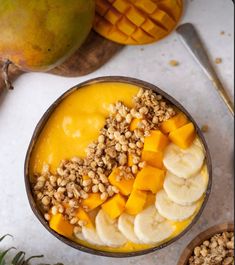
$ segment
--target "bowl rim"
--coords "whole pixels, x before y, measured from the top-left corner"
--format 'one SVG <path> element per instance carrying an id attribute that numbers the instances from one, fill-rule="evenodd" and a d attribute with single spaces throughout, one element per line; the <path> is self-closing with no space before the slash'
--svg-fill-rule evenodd
<path id="1" fill-rule="evenodd" d="M 191 240 L 191 241 L 186 247 L 183 251 L 178 261 L 177 265 L 187 265 L 190 257 L 191 257 L 192 254 L 195 247 L 200 245 L 206 240 L 210 239 L 213 235 L 222 233 L 227 231 L 230 232 L 234 231 L 234 223 L 230 222 L 228 223 L 218 224 L 208 228 L 205 230 L 201 232 Z"/>
<path id="2" fill-rule="evenodd" d="M 25 159 L 24 168 L 24 179 L 27 196 L 31 209 L 41 223 L 51 234 L 64 243 L 80 251 L 99 256 L 121 258 L 139 256 L 154 252 L 164 248 L 177 241 L 185 235 L 199 219 L 208 201 L 212 186 L 212 165 L 210 153 L 208 146 L 201 130 L 191 115 L 177 100 L 155 85 L 135 78 L 120 76 L 104 76 L 90 79 L 72 87 L 65 92 L 53 102 L 40 119 L 35 128 L 28 147 Z M 178 235 L 170 240 L 160 245 L 143 250 L 128 252 L 113 252 L 98 250 L 84 246 L 65 237 L 59 234 L 52 229 L 51 229 L 37 206 L 32 193 L 29 174 L 29 164 L 32 152 L 37 139 L 48 120 L 55 109 L 65 98 L 77 90 L 87 86 L 99 83 L 113 83 L 125 83 L 151 90 L 161 95 L 172 104 L 185 114 L 195 126 L 198 135 L 204 147 L 206 155 L 206 162 L 209 178 L 204 200 L 199 211 L 192 221 L 189 226 Z"/>

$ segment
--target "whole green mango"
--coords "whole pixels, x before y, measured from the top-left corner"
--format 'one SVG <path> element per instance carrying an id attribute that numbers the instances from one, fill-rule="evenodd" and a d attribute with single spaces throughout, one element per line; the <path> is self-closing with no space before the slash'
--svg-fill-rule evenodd
<path id="1" fill-rule="evenodd" d="M 4 61 L 9 60 L 21 69 L 27 71 L 46 71 L 51 69 L 60 64 L 79 48 L 86 38 L 91 29 L 94 17 L 95 5 L 94 0 L 0 0 L 0 59 Z"/>

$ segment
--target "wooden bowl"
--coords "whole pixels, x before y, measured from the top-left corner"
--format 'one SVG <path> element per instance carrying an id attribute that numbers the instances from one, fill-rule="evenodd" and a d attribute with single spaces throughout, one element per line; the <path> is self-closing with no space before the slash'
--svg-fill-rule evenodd
<path id="1" fill-rule="evenodd" d="M 201 233 L 190 242 L 183 252 L 179 260 L 177 265 L 188 265 L 189 258 L 192 256 L 194 249 L 196 246 L 200 246 L 205 240 L 208 240 L 216 234 L 220 234 L 224 232 L 233 232 L 234 230 L 234 224 L 232 223 L 226 223 L 224 224 L 216 225 L 206 230 Z"/>
<path id="2" fill-rule="evenodd" d="M 158 87 L 146 82 L 140 80 L 127 77 L 113 76 L 108 77 L 103 77 L 92 79 L 75 86 L 67 91 L 52 104 L 42 117 L 36 127 L 29 145 L 25 160 L 24 174 L 25 178 L 25 185 L 28 198 L 31 208 L 34 213 L 44 227 L 52 234 L 61 241 L 70 246 L 74 248 L 88 253 L 102 256 L 117 257 L 117 258 L 124 257 L 130 257 L 142 255 L 156 251 L 161 249 L 167 246 L 180 239 L 184 234 L 188 232 L 197 221 L 201 215 L 204 208 L 208 200 L 209 195 L 211 191 L 212 179 L 212 167 L 210 153 L 203 134 L 198 126 L 195 121 L 185 108 L 177 101 L 172 97 Z M 85 86 L 103 82 L 113 82 L 126 83 L 138 86 L 146 89 L 150 89 L 163 96 L 167 100 L 174 105 L 181 111 L 186 114 L 190 121 L 194 123 L 197 133 L 200 138 L 203 145 L 204 145 L 206 156 L 206 163 L 208 170 L 209 179 L 204 201 L 199 211 L 190 225 L 181 233 L 177 236 L 171 240 L 159 246 L 154 247 L 145 250 L 125 253 L 110 252 L 97 250 L 84 246 L 62 236 L 51 229 L 37 206 L 32 193 L 29 172 L 29 162 L 31 157 L 32 151 L 35 145 L 37 139 L 52 113 L 59 104 L 69 95 L 75 91 Z"/>

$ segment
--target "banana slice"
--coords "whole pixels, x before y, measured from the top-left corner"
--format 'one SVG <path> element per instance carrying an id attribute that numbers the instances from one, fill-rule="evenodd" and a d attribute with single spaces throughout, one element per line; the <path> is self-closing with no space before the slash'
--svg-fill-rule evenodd
<path id="1" fill-rule="evenodd" d="M 100 246 L 104 246 L 104 242 L 101 240 L 97 233 L 97 232 L 94 228 L 90 228 L 84 227 L 82 229 L 82 234 L 84 238 L 87 242 L 92 244 L 95 245 Z"/>
<path id="2" fill-rule="evenodd" d="M 197 136 L 194 141 L 193 143 L 196 145 L 205 153 L 205 150 L 201 140 L 200 140 L 198 136 Z"/>
<path id="3" fill-rule="evenodd" d="M 153 244 L 161 242 L 165 240 L 170 237 L 173 233 L 174 231 L 173 227 L 170 222 L 160 215 L 154 205 L 152 205 L 137 215 L 134 222 L 134 230 L 137 237 L 143 242 L 147 244 Z"/>
<path id="4" fill-rule="evenodd" d="M 134 243 L 138 244 L 142 243 L 141 242 L 136 235 L 134 231 L 134 223 L 135 217 L 125 213 L 124 213 L 119 217 L 118 222 L 118 228 L 127 239 Z"/>
<path id="5" fill-rule="evenodd" d="M 166 168 L 172 173 L 178 177 L 187 179 L 188 178 L 196 174 L 201 168 L 203 164 L 205 156 L 203 148 L 198 144 L 198 140 L 195 141 L 190 147 L 186 149 L 182 149 L 180 148 L 176 145 L 172 143 L 167 147 L 164 156 L 163 162 Z"/>
<path id="6" fill-rule="evenodd" d="M 208 175 L 204 174 L 204 175 L 200 172 L 196 175 L 190 178 L 186 179 L 180 178 L 174 175 L 169 172 L 167 172 L 165 180 L 163 185 L 166 192 L 169 198 L 174 202 L 181 205 L 192 205 L 192 204 L 200 199 L 206 190 L 208 183 Z"/>
<path id="7" fill-rule="evenodd" d="M 105 245 L 112 247 L 118 247 L 124 245 L 127 241 L 127 240 L 123 234 L 119 231 L 117 221 L 116 219 L 112 219 L 102 210 L 100 210 L 96 217 L 96 221 L 95 219 L 97 233 L 100 238 Z"/>
<path id="8" fill-rule="evenodd" d="M 197 205 L 195 204 L 187 206 L 183 206 L 178 204 L 174 202 L 168 197 L 167 193 L 163 190 L 162 190 L 158 192 L 156 196 L 156 201 L 155 205 L 159 213 L 164 217 L 170 220 L 177 221 L 182 221 L 189 218 L 189 217 L 193 215 L 197 208 Z"/>

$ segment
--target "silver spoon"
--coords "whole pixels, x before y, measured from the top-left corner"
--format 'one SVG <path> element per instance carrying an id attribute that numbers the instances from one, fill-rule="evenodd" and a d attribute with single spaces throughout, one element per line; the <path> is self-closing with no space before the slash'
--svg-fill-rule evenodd
<path id="1" fill-rule="evenodd" d="M 217 75 L 209 60 L 208 56 L 198 35 L 196 31 L 194 26 L 190 23 L 187 23 L 180 25 L 176 30 L 180 37 L 183 43 L 189 51 L 193 56 L 209 79 L 210 79 L 213 85 L 216 89 L 219 94 L 224 101 L 232 115 L 234 116 L 234 106 L 231 100 L 223 86 L 223 85 Z"/>

